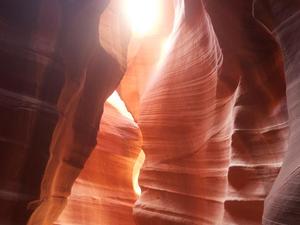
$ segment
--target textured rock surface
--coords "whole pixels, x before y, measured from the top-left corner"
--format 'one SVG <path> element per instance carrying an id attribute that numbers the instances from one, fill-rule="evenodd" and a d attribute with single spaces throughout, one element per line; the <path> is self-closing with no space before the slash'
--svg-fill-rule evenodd
<path id="1" fill-rule="evenodd" d="M 59 106 L 65 116 L 61 118 L 54 132 L 50 148 L 51 156 L 47 164 L 41 187 L 41 193 L 39 207 L 35 210 L 28 224 L 52 224 L 66 204 L 66 198 L 70 193 L 73 184 L 95 144 L 101 114 L 104 101 L 116 87 L 122 76 L 125 68 L 118 59 L 127 57 L 123 48 L 127 49 L 126 36 L 126 32 L 124 32 L 122 37 L 123 43 L 117 50 L 112 43 L 105 42 L 105 37 L 100 35 L 101 44 L 106 43 L 105 50 L 100 46 L 99 41 L 98 29 L 100 14 L 98 13 L 94 14 L 95 10 L 101 5 L 102 1 L 91 1 L 80 4 L 72 3 L 66 7 L 69 10 L 75 10 L 70 12 L 71 17 L 68 26 L 81 34 L 74 33 L 76 37 L 74 45 L 69 38 L 67 47 L 69 47 L 72 72 L 70 75 L 69 86 L 67 86 L 61 96 Z M 86 41 L 81 50 L 77 42 L 77 38 Z M 121 32 L 122 30 L 120 24 L 116 24 Z M 90 57 L 87 62 L 85 59 L 90 53 Z M 94 40 L 85 39 L 87 35 Z M 82 24 L 82 29 L 80 29 L 80 24 Z M 107 38 L 111 37 L 107 34 Z M 72 9 L 72 4 L 75 4 Z M 91 20 L 92 15 L 94 20 Z"/>
<path id="2" fill-rule="evenodd" d="M 287 132 L 287 117 L 285 101 L 285 86 L 282 59 L 279 47 L 274 39 L 252 16 L 252 1 L 205 1 L 205 10 L 200 1 L 180 1 L 177 7 L 176 23 L 170 39 L 170 48 L 166 55 L 162 65 L 151 82 L 151 86 L 142 100 L 141 113 L 139 123 L 143 134 L 146 159 L 140 178 L 140 184 L 143 190 L 140 198 L 137 202 L 134 211 L 138 224 L 144 225 L 153 223 L 160 224 L 260 224 L 263 211 L 263 203 L 280 168 L 282 158 L 286 148 Z M 206 8 L 212 21 L 207 17 Z"/>
<path id="3" fill-rule="evenodd" d="M 141 98 L 143 94 L 151 76 L 155 71 L 156 64 L 159 60 L 162 45 L 164 39 L 160 37 L 148 37 L 141 39 L 132 39 L 129 46 L 128 59 L 128 66 L 123 78 L 118 88 L 118 90 L 128 109 L 132 114 L 137 121 L 140 113 L 140 108 Z"/>
<path id="4" fill-rule="evenodd" d="M 104 106 L 104 111 L 97 139 L 97 144 L 72 188 L 72 192 L 66 207 L 55 224 L 91 225 L 98 224 L 113 225 L 117 224 L 128 225 L 134 225 L 132 214 L 132 206 L 136 199 L 133 184 L 133 169 L 137 158 L 141 150 L 141 137 L 140 130 L 134 122 L 132 117 L 127 111 L 123 103 L 116 93 L 108 99 Z"/>
<path id="5" fill-rule="evenodd" d="M 289 122 L 290 134 L 288 142 L 288 150 L 284 160 L 280 173 L 273 186 L 271 191 L 266 200 L 265 205 L 263 224 L 267 225 L 280 224 L 300 224 L 300 205 L 299 201 L 300 193 L 299 166 L 300 162 L 299 145 L 300 125 L 299 121 L 300 111 L 299 103 L 300 99 L 300 85 L 299 66 L 300 48 L 299 44 L 300 32 L 300 2 L 294 0 L 286 1 L 268 0 L 264 1 L 258 0 L 256 3 L 256 12 L 257 18 L 261 20 L 269 31 L 276 37 L 283 51 L 285 67 L 287 88 L 286 92 L 287 98 L 287 105 L 289 117 Z"/>
<path id="6" fill-rule="evenodd" d="M 218 72 L 222 63 L 222 55 L 211 23 L 201 1 L 190 1 L 186 4 L 182 1 L 177 6 L 176 22 L 170 38 L 170 47 L 167 51 L 161 67 L 151 80 L 151 86 L 142 99 L 141 112 L 139 122 L 143 136 L 143 148 L 145 152 L 146 158 L 140 177 L 140 183 L 142 190 L 142 194 L 135 205 L 134 212 L 137 223 L 141 225 L 155 224 L 160 225 L 183 224 L 214 224 L 222 221 L 223 213 L 223 203 L 226 197 L 227 183 L 227 170 L 229 162 L 230 140 L 232 130 L 231 121 L 231 110 L 234 98 L 231 94 L 217 99 Z"/>
<path id="7" fill-rule="evenodd" d="M 1 151 L 0 156 L 1 161 L 0 170 L 1 179 L 0 184 L 0 224 L 25 224 L 30 214 L 27 208 L 28 203 L 39 198 L 40 184 L 46 163 L 49 156 L 49 147 L 53 130 L 59 117 L 59 113 L 56 106 L 65 81 L 65 69 L 56 52 L 55 46 L 57 42 L 58 28 L 58 22 L 56 18 L 56 13 L 52 14 L 56 10 L 57 4 L 49 6 L 46 2 L 32 0 L 25 3 L 14 1 L 1 1 L 0 6 L 0 58 L 1 62 L 0 73 L 0 147 Z M 47 29 L 43 26 L 50 21 L 52 22 Z"/>
<path id="8" fill-rule="evenodd" d="M 236 82 L 232 81 L 239 77 L 238 91 L 234 106 L 234 130 L 232 137 L 231 161 L 228 173 L 229 188 L 225 203 L 225 216 L 223 224 L 261 224 L 264 199 L 279 171 L 284 153 L 286 149 L 288 133 L 287 115 L 285 101 L 285 84 L 281 51 L 274 38 L 252 17 L 252 0 L 239 1 L 231 0 L 223 2 L 213 0 L 205 2 L 220 44 L 224 58 L 222 70 L 220 77 L 232 86 Z"/>
<path id="9" fill-rule="evenodd" d="M 34 0 L 23 2 L 5 0 L 0 2 L 0 27 L 1 31 L 0 40 L 1 75 L 0 80 L 1 85 L 0 94 L 1 119 L 0 126 L 1 170 L 0 224 L 26 224 L 31 212 L 35 210 L 27 224 L 52 224 L 54 220 L 59 214 L 71 189 L 72 184 L 77 176 L 95 143 L 102 107 L 105 100 L 116 87 L 124 71 L 124 65 L 120 65 L 114 54 L 109 54 L 100 46 L 98 28 L 100 15 L 108 2 L 99 0 L 79 1 L 62 1 Z M 127 33 L 123 32 L 122 39 L 126 54 L 127 41 L 126 37 Z"/>
<path id="10" fill-rule="evenodd" d="M 113 225 L 198 225 L 206 224 L 247 225 L 300 224 L 299 183 L 299 83 L 298 74 L 300 26 L 299 21 L 300 2 L 296 0 L 176 0 L 174 7 L 172 1 L 164 1 L 166 13 L 156 33 L 149 37 L 132 38 L 127 51 L 129 33 L 121 9 L 123 0 L 87 0 L 83 1 L 63 0 L 29 0 L 23 3 L 13 0 L 2 0 L 0 4 L 0 111 L 0 224 L 11 225 L 69 225 L 90 225 L 94 224 Z M 104 116 L 98 132 L 104 101 L 117 86 L 126 69 L 126 75 L 118 89 L 125 106 L 116 93 L 105 104 Z M 146 158 L 140 177 L 141 195 L 138 199 L 137 175 L 143 156 L 140 152 L 142 140 Z M 270 192 L 271 187 L 280 169 L 286 151 L 282 168 Z M 173 25 L 171 34 L 164 45 L 166 37 Z M 134 122 L 132 115 L 140 127 Z"/>
<path id="11" fill-rule="evenodd" d="M 157 64 L 160 63 L 161 53 L 166 47 L 167 40 L 172 28 L 174 17 L 174 13 L 172 9 L 174 6 L 172 1 L 161 1 L 162 6 L 161 7 L 162 15 L 160 15 L 160 20 L 157 25 L 157 29 L 143 37 L 133 34 L 128 49 L 128 59 L 126 72 L 118 88 L 118 91 L 121 97 L 124 101 L 128 109 L 136 120 L 139 118 L 141 99 L 145 90 L 147 87 L 152 75 L 156 73 Z"/>

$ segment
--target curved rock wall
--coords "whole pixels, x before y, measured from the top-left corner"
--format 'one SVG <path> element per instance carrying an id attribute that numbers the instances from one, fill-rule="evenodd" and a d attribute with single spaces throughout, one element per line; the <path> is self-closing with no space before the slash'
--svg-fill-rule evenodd
<path id="1" fill-rule="evenodd" d="M 264 216 L 263 221 L 263 225 L 284 224 L 300 224 L 300 215 L 299 190 L 300 186 L 299 177 L 299 165 L 300 161 L 299 146 L 300 125 L 299 121 L 300 111 L 299 104 L 300 94 L 299 63 L 299 55 L 300 49 L 299 45 L 300 31 L 300 25 L 299 21 L 300 15 L 300 2 L 295 0 L 287 1 L 279 1 L 275 0 L 265 1 L 258 0 L 256 3 L 256 16 L 277 39 L 283 52 L 285 67 L 287 91 L 286 89 L 287 101 L 287 105 L 289 117 L 289 123 L 290 135 L 288 141 L 288 150 L 283 162 L 281 170 L 265 202 Z"/>
<path id="2" fill-rule="evenodd" d="M 223 217 L 223 204 L 225 199 L 227 187 L 227 171 L 229 162 L 230 142 L 230 135 L 232 131 L 231 112 L 234 96 L 228 95 L 217 99 L 218 72 L 222 63 L 222 55 L 208 15 L 201 1 L 182 1 L 177 6 L 176 21 L 170 39 L 169 48 L 157 73 L 152 77 L 151 84 L 141 101 L 141 112 L 138 123 L 143 135 L 143 148 L 146 158 L 140 176 L 140 185 L 142 189 L 142 194 L 135 205 L 134 212 L 135 219 L 139 225 L 155 224 L 159 225 L 184 224 L 216 224 L 221 222 Z"/>
<path id="3" fill-rule="evenodd" d="M 0 2 L 0 27 L 1 31 L 0 40 L 1 67 L 0 90 L 1 123 L 0 128 L 1 168 L 0 224 L 34 224 L 41 225 L 52 224 L 63 208 L 72 186 L 96 142 L 96 137 L 104 101 L 116 87 L 122 76 L 125 68 L 117 59 L 116 54 L 112 54 L 112 48 L 102 48 L 99 43 L 99 20 L 101 12 L 105 9 L 108 1 L 97 0 L 81 1 L 32 0 L 24 2 L 5 0 Z M 124 29 L 121 46 L 123 54 L 118 53 L 122 58 L 126 58 L 127 39 L 128 33 L 123 25 L 119 30 Z"/>
<path id="4" fill-rule="evenodd" d="M 85 1 L 31 0 L 21 3 L 15 0 L 2 0 L 0 4 L 0 57 L 1 61 L 0 94 L 0 224 L 15 225 L 90 224 L 119 225 L 193 225 L 206 224 L 251 225 L 300 224 L 298 193 L 299 186 L 298 177 L 298 107 L 298 41 L 299 37 L 298 24 L 300 4 L 298 0 L 281 1 L 277 0 L 178 0 L 171 4 L 165 2 L 167 13 L 157 34 L 148 38 L 132 39 L 128 52 L 129 32 L 121 11 L 122 0 L 92 0 Z M 136 167 L 142 147 L 146 158 L 139 179 L 142 192 L 140 197 L 134 192 L 138 171 Z M 132 117 L 116 93 L 105 104 L 104 115 L 98 132 L 104 102 L 117 86 L 127 66 L 126 75 L 118 90 Z M 173 28 L 165 45 L 163 44 L 172 24 Z"/>
<path id="5" fill-rule="evenodd" d="M 78 2 L 64 2 L 64 6 L 66 11 L 66 25 L 64 38 L 66 51 L 64 55 L 68 64 L 66 77 L 70 78 L 66 81 L 66 86 L 62 93 L 58 107 L 62 111 L 63 115 L 57 125 L 53 135 L 50 150 L 50 156 L 41 185 L 41 190 L 40 201 L 37 208 L 32 215 L 28 224 L 32 224 L 44 225 L 53 223 L 65 206 L 73 184 L 78 176 L 96 143 L 96 138 L 103 109 L 103 104 L 108 96 L 112 93 L 120 81 L 126 67 L 119 58 L 126 58 L 126 54 L 127 42 L 126 37 L 129 33 L 124 30 L 122 38 L 122 44 L 117 51 L 111 46 L 114 45 L 104 41 L 111 36 L 100 36 L 101 43 L 106 43 L 103 49 L 99 42 L 99 23 L 100 15 L 98 10 L 103 1 L 93 0 L 79 4 Z M 114 13 L 110 18 L 114 22 Z M 122 27 L 118 22 L 116 26 Z"/>
<path id="6" fill-rule="evenodd" d="M 0 2 L 0 58 L 1 62 L 0 73 L 0 153 L 1 164 L 0 169 L 1 178 L 0 185 L 0 224 L 25 224 L 31 212 L 27 208 L 28 203 L 39 198 L 41 180 L 49 155 L 49 147 L 53 131 L 61 114 L 57 108 L 58 100 L 63 88 L 65 80 L 65 68 L 57 53 L 56 45 L 58 41 L 59 23 L 57 16 L 59 6 L 57 2 L 52 5 L 45 1 L 32 0 L 25 3 L 14 1 L 4 1 Z M 51 22 L 46 30 L 45 25 Z"/>
<path id="7" fill-rule="evenodd" d="M 167 46 L 168 37 L 171 31 L 174 19 L 174 13 L 173 9 L 174 5 L 173 1 L 161 1 L 161 11 L 160 20 L 153 31 L 145 36 L 132 35 L 128 48 L 128 59 L 126 72 L 118 88 L 118 91 L 121 97 L 124 101 L 128 109 L 136 120 L 137 121 L 140 114 L 140 109 L 141 99 L 147 87 L 152 75 L 154 74 L 161 57 L 162 53 Z"/>
<path id="8" fill-rule="evenodd" d="M 234 131 L 232 135 L 232 144 L 231 161 L 228 174 L 229 188 L 225 203 L 225 216 L 223 224 L 261 224 L 264 200 L 270 188 L 280 169 L 282 159 L 286 150 L 288 134 L 287 113 L 285 99 L 285 85 L 282 56 L 280 48 L 270 33 L 261 26 L 252 15 L 253 0 L 240 1 L 234 0 L 223 2 L 211 0 L 205 2 L 221 47 L 224 59 L 221 76 L 227 83 L 234 84 L 234 79 L 239 76 L 238 92 L 234 107 Z"/>
<path id="9" fill-rule="evenodd" d="M 55 224 L 91 225 L 98 224 L 113 225 L 122 223 L 122 225 L 134 225 L 132 214 L 132 206 L 136 199 L 136 195 L 133 185 L 133 169 L 138 156 L 141 150 L 141 135 L 139 129 L 133 120 L 132 116 L 128 113 L 124 104 L 119 98 L 118 94 L 114 93 L 107 101 L 104 106 L 104 110 L 97 139 L 97 144 L 86 163 L 79 176 L 72 187 L 72 192 L 70 196 L 66 207 Z"/>
<path id="10" fill-rule="evenodd" d="M 217 1 L 204 1 L 205 9 L 200 1 L 179 1 L 175 18 L 176 23 L 170 38 L 169 49 L 161 66 L 150 82 L 149 89 L 141 100 L 141 111 L 139 122 L 144 140 L 143 148 L 146 155 L 146 160 L 140 176 L 140 184 L 142 188 L 142 194 L 135 206 L 134 213 L 138 224 L 145 225 L 153 223 L 161 224 L 261 224 L 264 200 L 270 189 L 279 171 L 282 159 L 287 147 L 288 128 L 285 95 L 285 85 L 282 55 L 279 47 L 272 35 L 252 16 L 253 1 L 232 1 L 223 2 Z"/>

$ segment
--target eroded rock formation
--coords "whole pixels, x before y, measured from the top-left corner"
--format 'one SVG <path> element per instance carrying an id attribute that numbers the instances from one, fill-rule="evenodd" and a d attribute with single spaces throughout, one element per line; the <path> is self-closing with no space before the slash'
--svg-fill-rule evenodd
<path id="1" fill-rule="evenodd" d="M 98 224 L 113 225 L 117 224 L 128 225 L 134 225 L 132 214 L 132 207 L 136 199 L 137 195 L 134 191 L 133 180 L 133 168 L 141 150 L 142 139 L 139 129 L 133 120 L 131 114 L 127 112 L 126 108 L 116 93 L 108 99 L 104 106 L 104 111 L 100 128 L 97 138 L 97 144 L 72 188 L 72 192 L 66 207 L 55 224 L 72 224 L 91 225 Z"/>
<path id="2" fill-rule="evenodd" d="M 161 54 L 168 46 L 168 37 L 172 29 L 174 18 L 173 1 L 162 1 L 161 11 L 163 12 L 158 23 L 157 28 L 149 34 L 143 37 L 133 34 L 130 40 L 127 57 L 128 59 L 126 72 L 118 88 L 118 92 L 125 103 L 128 109 L 137 121 L 140 114 L 141 99 L 148 86 L 149 81 L 154 73 L 156 73 L 157 66 L 161 60 Z"/>
<path id="3" fill-rule="evenodd" d="M 264 1 L 258 0 L 256 3 L 256 16 L 261 21 L 277 40 L 283 52 L 285 67 L 287 92 L 286 90 L 290 135 L 288 141 L 288 148 L 287 153 L 283 162 L 281 170 L 265 202 L 265 207 L 263 221 L 263 225 L 284 224 L 300 224 L 300 208 L 299 197 L 300 193 L 299 166 L 300 161 L 299 146 L 299 125 L 299 114 L 300 110 L 299 105 L 300 98 L 299 56 L 300 49 L 299 45 L 300 31 L 299 15 L 300 9 L 300 2 L 295 0 L 287 1 Z"/>
<path id="4" fill-rule="evenodd" d="M 74 181 L 78 175 L 95 144 L 101 114 L 104 101 L 116 87 L 122 76 L 126 65 L 121 65 L 113 53 L 108 53 L 110 49 L 103 49 L 99 43 L 99 21 L 100 15 L 107 5 L 108 1 L 93 0 L 85 1 L 62 1 L 34 0 L 23 2 L 7 0 L 0 2 L 1 18 L 0 22 L 1 36 L 1 99 L 0 103 L 1 111 L 0 135 L 1 139 L 1 172 L 0 223 L 8 225 L 13 224 L 26 224 L 32 211 L 34 211 L 28 223 L 37 225 L 52 224 L 63 208 Z M 126 54 L 121 56 L 126 59 L 127 37 L 126 27 L 120 26 L 120 31 L 124 29 L 121 48 L 126 48 L 117 55 Z"/>
<path id="5" fill-rule="evenodd" d="M 0 3 L 0 57 L 1 61 L 0 92 L 0 224 L 11 225 L 65 225 L 69 224 L 88 225 L 201 225 L 210 224 L 241 225 L 276 224 L 295 225 L 300 223 L 298 135 L 299 129 L 298 41 L 300 33 L 298 24 L 300 4 L 298 0 L 281 1 L 277 0 L 190 0 L 164 1 L 165 14 L 156 33 L 149 37 L 129 39 L 128 28 L 121 7 L 124 1 L 116 0 L 61 1 L 57 0 L 30 0 L 23 3 L 15 0 L 5 0 Z M 139 171 L 141 147 L 146 157 L 139 179 L 142 195 L 138 197 L 137 176 Z M 121 98 L 115 93 L 105 104 L 103 117 L 100 124 L 104 101 L 117 88 Z M 118 84 L 125 73 L 125 77 L 118 88 Z"/>
<path id="6" fill-rule="evenodd" d="M 275 40 L 252 15 L 252 1 L 205 1 L 205 9 L 200 1 L 181 1 L 177 6 L 176 23 L 170 38 L 170 48 L 165 57 L 163 64 L 154 76 L 149 89 L 143 98 L 139 123 L 143 134 L 146 159 L 140 179 L 143 192 L 135 207 L 135 215 L 139 224 L 173 224 L 261 224 L 264 200 L 279 170 L 286 147 L 288 131 L 285 98 L 285 85 L 281 50 Z"/>
<path id="7" fill-rule="evenodd" d="M 225 213 L 224 224 L 261 224 L 264 200 L 280 168 L 283 156 L 286 150 L 288 134 L 288 129 L 285 99 L 285 83 L 281 50 L 273 37 L 252 15 L 253 1 L 237 1 L 233 0 L 222 2 L 213 0 L 205 2 L 221 47 L 224 59 L 221 75 L 227 84 L 233 85 L 237 75 L 239 78 L 238 91 L 234 107 L 234 131 L 232 135 L 231 152 L 231 161 L 228 173 L 229 188 L 225 204 Z"/>
<path id="8" fill-rule="evenodd" d="M 142 99 L 139 123 L 143 136 L 143 147 L 146 158 L 140 177 L 140 182 L 142 193 L 134 208 L 134 213 L 138 225 L 155 224 L 159 225 L 180 224 L 216 224 L 221 222 L 223 217 L 223 204 L 226 196 L 227 184 L 227 171 L 230 159 L 230 141 L 232 130 L 231 109 L 234 102 L 234 95 L 225 95 L 217 100 L 218 73 L 221 67 L 223 59 L 220 48 L 209 17 L 201 1 L 190 1 L 186 4 L 182 1 L 177 6 L 176 21 L 170 39 L 170 47 L 167 51 L 159 71 L 155 74 L 150 82 L 151 86 Z"/>

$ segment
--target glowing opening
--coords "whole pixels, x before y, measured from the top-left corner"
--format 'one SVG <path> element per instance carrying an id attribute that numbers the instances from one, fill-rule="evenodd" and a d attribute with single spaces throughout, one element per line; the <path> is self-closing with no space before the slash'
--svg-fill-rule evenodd
<path id="1" fill-rule="evenodd" d="M 138 35 L 139 36 L 144 36 L 154 31 L 158 24 L 159 19 L 161 11 L 161 0 L 125 0 L 125 4 L 126 14 L 128 18 L 133 33 Z"/>
<path id="2" fill-rule="evenodd" d="M 131 114 L 128 112 L 125 104 L 121 99 L 117 91 L 114 91 L 109 97 L 107 100 L 107 102 L 117 109 L 122 115 L 126 117 L 132 121 L 134 121 L 134 120 Z"/>
<path id="3" fill-rule="evenodd" d="M 138 180 L 140 172 L 140 170 L 143 164 L 145 159 L 145 155 L 143 151 L 141 151 L 135 163 L 133 170 L 133 175 L 132 179 L 133 185 L 134 190 L 137 195 L 141 195 L 141 189 L 139 185 Z"/>

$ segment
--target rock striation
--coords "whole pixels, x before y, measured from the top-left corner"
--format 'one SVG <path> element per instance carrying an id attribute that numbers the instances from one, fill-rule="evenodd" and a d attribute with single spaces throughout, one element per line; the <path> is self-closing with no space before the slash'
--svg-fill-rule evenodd
<path id="1" fill-rule="evenodd" d="M 282 160 L 287 147 L 288 129 L 285 93 L 285 84 L 282 55 L 280 47 L 272 36 L 252 15 L 253 1 L 237 1 L 233 0 L 222 2 L 212 0 L 205 2 L 221 47 L 224 59 L 220 76 L 228 85 L 234 85 L 238 80 L 237 94 L 233 110 L 234 129 L 231 140 L 231 161 L 228 173 L 228 192 L 225 203 L 225 215 L 223 224 L 261 224 L 264 200 L 270 189 L 280 169 Z"/>
<path id="2" fill-rule="evenodd" d="M 231 117 L 232 106 L 235 99 L 233 95 L 227 95 L 217 99 L 218 73 L 221 68 L 223 59 L 221 51 L 209 17 L 201 1 L 180 1 L 176 7 L 175 22 L 169 41 L 169 48 L 163 57 L 161 66 L 151 79 L 150 84 L 141 101 L 141 111 L 138 123 L 143 135 L 143 148 L 146 157 L 144 165 L 141 171 L 139 182 L 143 193 L 135 204 L 134 213 L 137 224 L 142 225 L 154 224 L 158 225 L 189 224 L 216 224 L 222 221 L 224 209 L 223 205 L 225 200 L 227 188 L 227 174 L 230 158 L 230 145 L 232 129 Z"/>
<path id="3" fill-rule="evenodd" d="M 299 55 L 300 49 L 298 41 L 300 37 L 300 25 L 299 21 L 300 11 L 300 2 L 295 0 L 287 1 L 267 1 L 263 1 L 257 0 L 255 7 L 255 16 L 277 40 L 281 48 L 283 53 L 286 81 L 287 110 L 288 108 L 290 134 L 288 138 L 288 147 L 286 155 L 283 161 L 281 170 L 265 202 L 263 221 L 263 225 L 284 224 L 300 224 L 300 218 L 299 189 L 300 186 L 299 177 L 299 165 L 300 161 L 299 148 L 299 137 L 300 131 L 299 114 L 300 110 L 299 105 L 300 88 L 299 65 Z"/>
<path id="4" fill-rule="evenodd" d="M 0 5 L 0 148 L 0 225 L 96 225 L 211 225 L 215 224 L 230 225 L 300 225 L 299 183 L 299 80 L 297 75 L 299 70 L 300 4 L 299 0 L 188 0 L 162 1 L 164 14 L 155 32 L 147 37 L 137 37 L 131 34 L 123 13 L 124 0 L 29 0 L 22 2 L 14 0 L 1 0 Z"/>
<path id="5" fill-rule="evenodd" d="M 142 194 L 135 206 L 134 213 L 138 225 L 159 224 L 261 224 L 264 200 L 270 189 L 280 169 L 282 159 L 287 147 L 288 129 L 282 51 L 274 38 L 252 15 L 253 1 L 232 1 L 224 2 L 216 1 L 178 1 L 176 10 L 174 27 L 170 37 L 169 49 L 165 54 L 163 62 L 151 79 L 148 89 L 141 100 L 140 116 L 138 122 L 143 135 L 143 147 L 146 157 L 145 164 L 141 171 L 140 182 Z"/>
<path id="6" fill-rule="evenodd" d="M 113 48 L 108 44 L 101 46 L 99 42 L 99 23 L 100 15 L 107 5 L 109 1 L 93 0 L 84 1 L 32 0 L 24 2 L 5 0 L 0 2 L 0 57 L 1 61 L 0 94 L 0 134 L 1 162 L 0 169 L 1 173 L 0 192 L 0 224 L 12 225 L 33 224 L 40 225 L 52 224 L 65 205 L 73 183 L 78 175 L 95 144 L 103 103 L 116 87 L 124 72 L 126 65 L 121 65 L 116 56 L 126 58 L 128 29 L 123 26 L 119 29 L 123 34 L 120 47 L 123 51 L 111 53 Z"/>
<path id="7" fill-rule="evenodd" d="M 134 167 L 137 159 L 141 151 L 142 140 L 140 131 L 137 125 L 133 120 L 132 116 L 128 113 L 124 104 L 120 99 L 116 91 L 107 101 L 104 106 L 104 111 L 101 122 L 100 129 L 97 136 L 97 144 L 91 154 L 80 174 L 72 187 L 72 191 L 65 208 L 55 224 L 92 225 L 98 224 L 113 225 L 117 224 L 128 225 L 134 225 L 132 214 L 132 207 L 137 197 L 134 187 L 133 178 Z"/>

